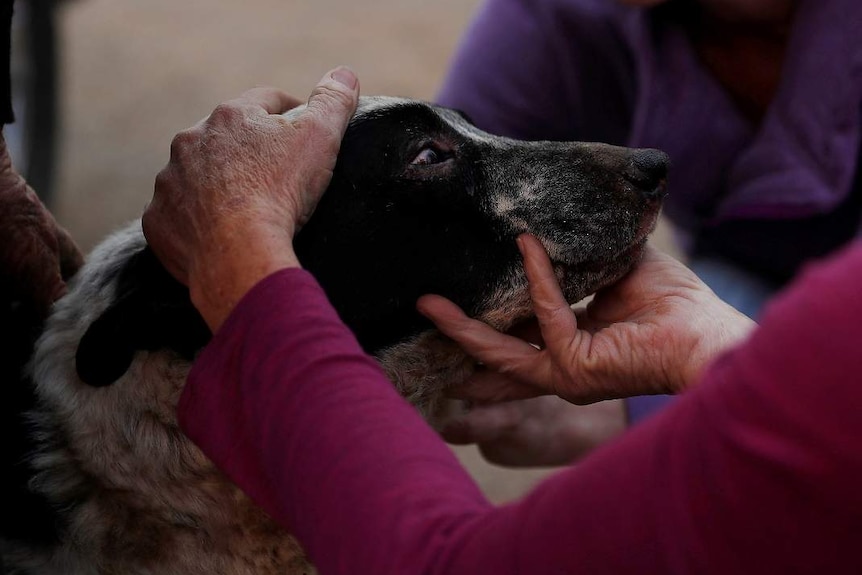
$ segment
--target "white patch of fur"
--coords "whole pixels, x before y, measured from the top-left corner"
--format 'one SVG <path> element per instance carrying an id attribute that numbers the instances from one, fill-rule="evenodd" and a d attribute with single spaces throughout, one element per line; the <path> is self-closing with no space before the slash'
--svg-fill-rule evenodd
<path id="1" fill-rule="evenodd" d="M 517 195 L 518 201 L 526 203 L 532 203 L 538 200 L 542 197 L 546 183 L 545 179 L 537 176 L 528 180 L 522 180 L 520 183 Z"/>
<path id="2" fill-rule="evenodd" d="M 510 196 L 503 194 L 496 195 L 492 200 L 491 209 L 494 215 L 506 223 L 514 234 L 529 233 L 532 229 L 526 220 L 512 213 L 522 207 L 518 201 L 533 201 L 535 195 L 539 193 L 541 183 L 533 184 L 524 181 L 521 188 L 520 196 L 517 200 Z M 571 250 L 547 237 L 537 236 L 539 240 L 543 245 L 548 253 L 550 258 L 555 261 L 566 261 Z"/>
<path id="3" fill-rule="evenodd" d="M 44 447 L 33 460 L 37 473 L 31 486 L 61 508 L 70 525 L 58 547 L 48 551 L 3 547 L 7 564 L 27 572 L 76 574 L 103 573 L 165 573 L 308 574 L 313 572 L 298 544 L 223 476 L 179 430 L 175 417 L 175 408 L 190 365 L 170 351 L 139 352 L 128 372 L 112 386 L 93 388 L 78 380 L 74 357 L 80 337 L 114 297 L 115 285 L 104 276 L 145 244 L 138 222 L 102 243 L 78 275 L 67 296 L 60 300 L 37 346 L 32 371 L 40 404 L 35 415 Z"/>
<path id="4" fill-rule="evenodd" d="M 387 109 L 409 104 L 415 104 L 417 101 L 403 98 L 388 96 L 362 96 L 359 101 L 355 118 L 360 118 L 371 113 L 383 111 Z"/>
<path id="5" fill-rule="evenodd" d="M 513 199 L 506 195 L 498 194 L 493 199 L 491 208 L 494 214 L 501 219 L 508 220 L 511 218 L 511 212 L 517 208 L 517 205 Z"/>

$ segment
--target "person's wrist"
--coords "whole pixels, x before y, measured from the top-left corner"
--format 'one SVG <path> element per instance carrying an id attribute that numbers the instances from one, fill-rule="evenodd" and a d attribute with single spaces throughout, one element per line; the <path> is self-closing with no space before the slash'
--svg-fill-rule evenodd
<path id="1" fill-rule="evenodd" d="M 224 322 L 242 298 L 258 283 L 270 275 L 283 269 L 302 267 L 292 247 L 292 235 L 288 229 L 282 230 L 260 226 L 238 231 L 220 239 L 212 239 L 204 253 L 195 254 L 190 264 L 188 280 L 191 300 L 213 332 Z"/>
<path id="2" fill-rule="evenodd" d="M 687 364 L 687 369 L 679 370 L 684 376 L 679 383 L 675 392 L 682 393 L 697 383 L 708 366 L 720 355 L 745 340 L 757 326 L 756 322 L 732 307 L 722 302 L 722 311 L 709 315 L 713 328 L 699 339 L 693 351 Z"/>

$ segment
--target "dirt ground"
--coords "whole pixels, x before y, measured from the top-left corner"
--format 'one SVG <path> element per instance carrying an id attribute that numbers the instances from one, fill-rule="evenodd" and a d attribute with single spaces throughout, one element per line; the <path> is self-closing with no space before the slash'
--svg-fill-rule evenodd
<path id="1" fill-rule="evenodd" d="M 298 95 L 306 94 L 325 71 L 337 64 L 348 64 L 360 74 L 364 94 L 386 94 L 432 99 L 454 50 L 480 0 L 378 0 L 370 3 L 351 0 L 247 0 L 239 2 L 204 0 L 76 0 L 65 3 L 61 16 L 62 108 L 63 128 L 55 214 L 84 248 L 89 249 L 108 232 L 139 215 L 151 195 L 154 177 L 167 160 L 171 136 L 208 114 L 216 104 L 258 84 L 276 85 Z M 486 464 L 473 448 L 457 448 L 456 452 L 492 500 L 503 501 L 517 497 L 546 472 L 542 470 L 512 471 Z"/>

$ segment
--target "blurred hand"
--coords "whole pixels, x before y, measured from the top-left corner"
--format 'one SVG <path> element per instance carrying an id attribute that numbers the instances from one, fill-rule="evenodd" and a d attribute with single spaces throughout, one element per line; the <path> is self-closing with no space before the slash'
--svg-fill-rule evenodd
<path id="1" fill-rule="evenodd" d="M 573 403 L 584 404 L 607 399 L 649 394 L 680 392 L 695 382 L 703 368 L 722 351 L 742 340 L 755 326 L 754 322 L 722 301 L 686 267 L 673 258 L 648 247 L 641 262 L 622 281 L 599 292 L 586 308 L 573 313 L 563 296 L 544 247 L 533 236 L 523 235 L 518 239 L 538 324 L 538 349 L 523 339 L 500 333 L 482 322 L 469 318 L 454 304 L 439 296 L 423 296 L 418 303 L 419 310 L 488 369 L 477 372 L 456 394 L 460 397 L 482 403 L 525 398 L 545 394 L 555 394 Z"/>
<path id="2" fill-rule="evenodd" d="M 66 231 L 59 227 L 54 219 L 22 177 L 15 171 L 3 137 L 0 132 L 0 279 L 5 297 L 24 302 L 33 309 L 39 318 L 46 317 L 51 304 L 65 292 L 65 280 L 71 277 L 82 264 L 83 260 L 80 252 Z"/>
<path id="3" fill-rule="evenodd" d="M 280 115 L 302 102 L 274 88 L 257 88 L 218 106 L 206 120 L 174 137 L 169 165 L 156 178 L 154 198 L 143 216 L 143 232 L 156 255 L 177 279 L 189 286 L 193 302 L 214 332 L 241 298 L 256 283 L 277 269 L 300 266 L 292 248 L 292 236 L 309 219 L 331 178 L 341 140 L 358 103 L 358 81 L 352 72 L 343 67 L 326 74 L 311 94 L 306 109 L 287 117 Z"/>
<path id="4" fill-rule="evenodd" d="M 545 396 L 529 399 L 475 406 L 463 417 L 450 423 L 441 433 L 446 440 L 455 444 L 477 444 L 484 457 L 495 464 L 514 467 L 527 466 L 557 466 L 570 464 L 604 442 L 623 432 L 626 427 L 625 406 L 623 400 L 611 400 L 584 406 L 574 405 L 556 396 Z"/>

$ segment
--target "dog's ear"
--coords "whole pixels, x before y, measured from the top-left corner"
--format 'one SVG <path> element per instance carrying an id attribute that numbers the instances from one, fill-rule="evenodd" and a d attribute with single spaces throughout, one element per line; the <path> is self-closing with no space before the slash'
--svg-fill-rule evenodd
<path id="1" fill-rule="evenodd" d="M 130 258 L 118 275 L 114 302 L 90 326 L 79 343 L 76 355 L 76 369 L 81 380 L 90 385 L 98 387 L 112 384 L 126 372 L 138 351 L 145 350 L 171 349 L 190 361 L 212 336 L 209 329 L 191 303 L 187 288 L 174 279 L 161 265 L 148 247 Z"/>
<path id="2" fill-rule="evenodd" d="M 76 368 L 80 379 L 87 384 L 98 387 L 109 385 L 121 377 L 129 367 L 136 351 L 133 316 L 140 316 L 135 311 L 137 297 L 122 297 L 115 302 L 98 318 L 89 327 L 80 341 L 76 354 Z"/>

